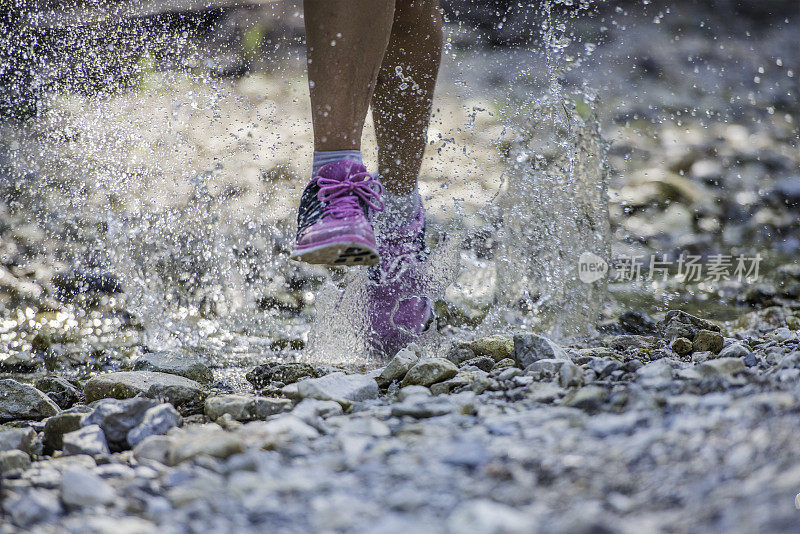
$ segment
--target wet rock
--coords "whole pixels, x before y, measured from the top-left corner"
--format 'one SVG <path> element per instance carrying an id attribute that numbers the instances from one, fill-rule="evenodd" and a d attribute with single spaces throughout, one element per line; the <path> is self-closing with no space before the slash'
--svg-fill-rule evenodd
<path id="1" fill-rule="evenodd" d="M 225 414 L 229 414 L 234 420 L 244 422 L 255 420 L 263 420 L 272 415 L 292 409 L 292 402 L 286 399 L 281 399 L 243 395 L 221 395 L 207 398 L 205 402 L 205 413 L 211 420 L 215 420 Z"/>
<path id="2" fill-rule="evenodd" d="M 496 362 L 491 357 L 485 356 L 480 357 L 476 357 L 466 361 L 461 364 L 462 367 L 467 366 L 472 366 L 486 372 L 490 371 L 494 366 Z"/>
<path id="3" fill-rule="evenodd" d="M 592 412 L 599 410 L 603 403 L 608 399 L 609 393 L 605 388 L 593 385 L 588 385 L 567 393 L 562 402 L 563 406 L 573 407 Z"/>
<path id="4" fill-rule="evenodd" d="M 763 357 L 766 364 L 770 366 L 775 366 L 779 364 L 784 367 L 789 366 L 793 367 L 794 366 L 791 362 L 795 359 L 793 358 L 784 358 L 782 351 L 768 351 Z"/>
<path id="5" fill-rule="evenodd" d="M 550 359 L 549 358 L 535 361 L 525 368 L 525 373 L 534 377 L 535 380 L 551 380 L 555 378 L 565 360 L 555 359 Z"/>
<path id="6" fill-rule="evenodd" d="M 139 371 L 152 371 L 182 376 L 188 378 L 197 382 L 207 384 L 213 380 L 213 372 L 195 355 L 166 351 L 158 351 L 144 354 L 134 362 L 134 370 Z"/>
<path id="7" fill-rule="evenodd" d="M 616 320 L 601 325 L 600 330 L 611 334 L 625 334 L 644 335 L 649 336 L 655 334 L 657 330 L 657 325 L 648 315 L 640 312 L 629 310 L 620 315 Z"/>
<path id="8" fill-rule="evenodd" d="M 55 450 L 61 450 L 63 441 L 63 435 L 81 428 L 81 423 L 84 418 L 92 409 L 83 405 L 60 413 L 54 416 L 49 418 L 45 421 L 43 442 L 46 452 L 51 452 Z"/>
<path id="9" fill-rule="evenodd" d="M 416 363 L 408 372 L 402 382 L 402 386 L 415 385 L 429 386 L 452 378 L 458 374 L 458 368 L 450 361 L 443 358 L 425 358 Z"/>
<path id="10" fill-rule="evenodd" d="M 632 359 L 625 362 L 622 366 L 622 370 L 626 372 L 634 373 L 638 370 L 645 365 L 641 360 L 636 359 Z"/>
<path id="11" fill-rule="evenodd" d="M 548 338 L 535 334 L 520 334 L 513 337 L 514 347 L 514 354 L 513 358 L 519 367 L 524 369 L 536 361 L 543 359 L 559 359 L 564 360 L 568 359 L 566 352 L 557 344 Z"/>
<path id="12" fill-rule="evenodd" d="M 473 352 L 475 356 L 484 356 L 492 358 L 496 363 L 506 358 L 513 358 L 514 350 L 514 340 L 507 336 L 489 336 L 477 339 L 469 343 L 468 347 Z"/>
<path id="13" fill-rule="evenodd" d="M 486 315 L 486 311 L 483 307 L 470 305 L 470 303 L 462 302 L 457 303 L 453 302 L 448 299 L 440 299 L 435 302 L 434 309 L 436 315 L 445 324 L 455 326 L 470 326 L 474 327 L 480 324 L 484 319 Z"/>
<path id="14" fill-rule="evenodd" d="M 565 388 L 581 386 L 583 383 L 583 374 L 580 368 L 572 362 L 567 361 L 562 363 L 563 364 L 559 367 L 558 378 L 558 382 L 560 386 Z"/>
<path id="15" fill-rule="evenodd" d="M 84 391 L 87 403 L 106 398 L 117 399 L 125 399 L 134 397 L 139 394 L 173 404 L 183 414 L 198 413 L 202 411 L 205 394 L 199 383 L 184 377 L 165 373 L 146 371 L 134 371 L 130 372 L 116 372 L 95 376 L 87 382 Z"/>
<path id="16" fill-rule="evenodd" d="M 694 368 L 702 377 L 732 375 L 745 369 L 745 365 L 741 358 L 718 358 L 716 359 L 707 361 L 695 366 Z"/>
<path id="17" fill-rule="evenodd" d="M 172 443 L 172 439 L 166 436 L 160 435 L 152 435 L 145 438 L 133 448 L 133 455 L 136 460 L 140 462 L 147 460 L 152 460 L 167 465 L 169 450 Z"/>
<path id="18" fill-rule="evenodd" d="M 430 397 L 420 396 L 412 396 L 401 402 L 392 405 L 391 410 L 391 415 L 397 417 L 408 416 L 420 419 L 441 416 L 449 413 L 457 409 L 457 406 L 445 396 Z"/>
<path id="19" fill-rule="evenodd" d="M 105 400 L 97 405 L 92 412 L 85 417 L 82 422 L 82 426 L 97 425 L 101 427 L 112 450 L 124 450 L 130 447 L 127 438 L 129 432 L 135 427 L 141 423 L 147 411 L 159 404 L 155 400 L 138 397 L 133 399 L 121 400 Z"/>
<path id="20" fill-rule="evenodd" d="M 705 351 L 712 352 L 715 354 L 722 350 L 722 345 L 723 341 L 722 336 L 719 332 L 713 332 L 710 330 L 698 330 L 694 337 L 693 348 L 697 351 Z"/>
<path id="21" fill-rule="evenodd" d="M 17 373 L 31 373 L 36 371 L 44 363 L 42 359 L 27 351 L 15 353 L 0 361 L 0 372 Z"/>
<path id="22" fill-rule="evenodd" d="M 221 430 L 215 425 L 182 434 L 171 440 L 167 456 L 168 465 L 176 465 L 200 456 L 209 456 L 221 459 L 227 458 L 232 455 L 244 452 L 244 442 L 240 437 L 232 433 Z"/>
<path id="23" fill-rule="evenodd" d="M 670 235 L 693 234 L 694 213 L 681 204 L 675 203 L 671 203 L 662 213 L 661 211 L 645 215 L 643 214 L 629 217 L 623 222 L 624 227 L 634 233 L 646 238 L 654 238 L 666 235 Z"/>
<path id="24" fill-rule="evenodd" d="M 774 330 L 768 333 L 765 337 L 768 339 L 775 341 L 779 343 L 786 343 L 793 342 L 797 341 L 798 337 L 797 333 L 785 327 L 781 327 Z"/>
<path id="25" fill-rule="evenodd" d="M 670 348 L 679 355 L 686 355 L 691 353 L 694 347 L 693 343 L 691 340 L 684 337 L 675 337 L 670 344 Z"/>
<path id="26" fill-rule="evenodd" d="M 663 346 L 663 341 L 659 338 L 651 336 L 629 335 L 620 335 L 616 336 L 608 336 L 602 341 L 612 349 L 619 351 L 633 350 L 638 349 L 646 351 L 653 351 Z"/>
<path id="27" fill-rule="evenodd" d="M 391 360 L 376 379 L 377 382 L 380 387 L 386 387 L 396 380 L 401 380 L 412 367 L 418 362 L 419 358 L 415 352 L 407 349 L 401 349 Z"/>
<path id="28" fill-rule="evenodd" d="M 341 372 L 337 372 L 318 378 L 305 380 L 297 383 L 297 395 L 301 398 L 312 398 L 320 400 L 332 400 L 340 403 L 343 407 L 347 408 L 354 402 L 362 401 L 377 398 L 379 391 L 377 382 L 368 376 L 356 374 L 348 375 Z"/>
<path id="29" fill-rule="evenodd" d="M 171 429 L 176 427 L 180 427 L 183 423 L 182 417 L 172 405 L 164 403 L 148 409 L 144 414 L 139 423 L 128 431 L 127 436 L 127 442 L 129 446 L 133 447 L 148 437 L 156 435 L 162 435 Z"/>
<path id="30" fill-rule="evenodd" d="M 317 437 L 321 434 L 317 429 L 291 414 L 284 414 L 268 421 L 256 421 L 245 424 L 236 434 L 249 446 L 267 450 L 276 450 L 295 445 L 305 445 L 307 441 Z M 351 428 L 355 427 L 353 433 L 371 435 L 375 432 L 382 436 L 387 436 L 389 432 L 385 424 L 369 417 L 368 419 L 349 420 L 343 423 Z M 378 429 L 369 428 L 373 422 Z M 366 429 L 360 423 L 366 421 Z"/>
<path id="31" fill-rule="evenodd" d="M 457 343 L 451 347 L 446 356 L 446 359 L 458 365 L 465 361 L 475 358 L 475 353 L 470 349 L 468 345 Z"/>
<path id="32" fill-rule="evenodd" d="M 24 492 L 12 495 L 2 504 L 14 525 L 23 528 L 27 528 L 37 524 L 47 524 L 56 522 L 63 511 L 56 492 L 42 489 L 30 489 Z"/>
<path id="33" fill-rule="evenodd" d="M 57 376 L 48 376 L 37 379 L 35 383 L 36 388 L 45 393 L 62 409 L 67 409 L 71 407 L 80 400 L 81 395 L 77 388 L 64 378 Z"/>
<path id="34" fill-rule="evenodd" d="M 85 470 L 72 469 L 64 472 L 61 484 L 61 499 L 64 504 L 68 506 L 77 508 L 89 506 L 104 505 L 109 505 L 113 503 L 117 500 L 117 494 L 113 487 L 101 478 Z"/>
<path id="35" fill-rule="evenodd" d="M 74 347 L 70 348 L 61 344 L 54 344 L 42 354 L 47 370 L 52 372 L 62 370 L 69 369 L 90 364 L 97 360 L 96 356 L 93 352 Z"/>
<path id="36" fill-rule="evenodd" d="M 60 412 L 58 406 L 46 395 L 32 386 L 20 383 L 12 379 L 1 379 L 0 384 L 0 422 L 24 419 L 40 420 Z"/>
<path id="37" fill-rule="evenodd" d="M 269 386 L 274 383 L 279 383 L 283 385 L 293 384 L 304 378 L 317 378 L 326 373 L 318 373 L 318 369 L 311 365 L 306 363 L 281 363 L 271 362 L 259 366 L 253 369 L 246 374 L 246 379 L 257 389 Z"/>
<path id="38" fill-rule="evenodd" d="M 715 356 L 713 352 L 707 351 L 699 351 L 692 354 L 692 363 L 700 363 L 709 360 Z"/>
<path id="39" fill-rule="evenodd" d="M 659 359 L 643 366 L 636 371 L 637 378 L 643 385 L 651 387 L 658 387 L 667 385 L 671 382 L 673 371 L 673 367 L 670 361 L 666 359 Z"/>
<path id="40" fill-rule="evenodd" d="M 460 371 L 457 375 L 451 379 L 433 384 L 429 388 L 432 395 L 439 395 L 448 394 L 471 386 L 477 375 L 473 372 Z"/>
<path id="41" fill-rule="evenodd" d="M 588 364 L 589 369 L 593 370 L 597 374 L 598 378 L 602 379 L 606 378 L 619 369 L 620 369 L 620 364 L 616 360 L 604 358 L 593 358 Z"/>
<path id="42" fill-rule="evenodd" d="M 503 388 L 499 381 L 491 377 L 479 374 L 471 382 L 470 387 L 473 392 L 478 395 L 488 391 L 501 391 Z"/>
<path id="43" fill-rule="evenodd" d="M 35 467 L 46 470 L 47 477 L 47 487 L 57 487 L 60 482 L 60 477 L 54 479 L 49 477 L 50 475 L 63 473 L 65 471 L 71 469 L 95 469 L 97 466 L 97 462 L 94 457 L 87 455 L 62 456 L 64 455 L 47 460 L 45 464 L 41 464 L 37 463 Z"/>
<path id="44" fill-rule="evenodd" d="M 423 386 L 417 385 L 410 385 L 402 388 L 397 394 L 397 400 L 402 402 L 411 397 L 417 396 L 426 397 L 430 397 L 432 394 L 429 388 Z"/>
<path id="45" fill-rule="evenodd" d="M 316 423 L 318 418 L 325 418 L 343 414 L 343 410 L 341 405 L 334 401 L 326 401 L 308 398 L 298 403 L 291 412 L 293 416 L 312 426 Z"/>
<path id="46" fill-rule="evenodd" d="M 62 447 L 64 455 L 77 455 L 84 454 L 92 456 L 97 455 L 108 455 L 110 451 L 103 431 L 99 425 L 93 424 L 68 433 L 64 434 L 62 440 Z"/>
<path id="47" fill-rule="evenodd" d="M 714 332 L 720 332 L 720 327 L 712 322 L 694 316 L 680 310 L 671 310 L 665 314 L 665 318 L 658 325 L 663 336 L 669 340 L 679 337 L 683 337 L 689 339 L 693 339 L 699 330 L 706 330 Z"/>
<path id="48" fill-rule="evenodd" d="M 605 347 L 592 347 L 588 348 L 582 348 L 571 351 L 573 361 L 578 364 L 581 365 L 588 363 L 594 359 L 601 358 L 620 360 L 620 361 L 624 358 L 612 349 Z"/>
<path id="49" fill-rule="evenodd" d="M 0 451 L 0 478 L 16 474 L 29 468 L 31 464 L 30 456 L 27 453 L 20 450 L 10 450 L 8 451 Z"/>
<path id="50" fill-rule="evenodd" d="M 509 366 L 507 367 L 498 369 L 496 368 L 493 369 L 493 373 L 500 372 L 497 375 L 497 379 L 501 381 L 507 381 L 512 379 L 517 376 L 521 376 L 523 373 L 523 371 L 513 366 Z"/>
<path id="51" fill-rule="evenodd" d="M 8 430 L 0 431 L 0 452 L 14 450 L 19 450 L 29 454 L 33 453 L 34 441 L 37 435 L 35 431 L 29 427 L 17 428 Z"/>
<path id="52" fill-rule="evenodd" d="M 552 382 L 536 382 L 526 386 L 525 391 L 528 398 L 535 402 L 547 403 L 551 403 L 560 398 L 564 395 L 565 390 Z"/>
<path id="53" fill-rule="evenodd" d="M 492 369 L 493 370 L 497 370 L 510 368 L 516 366 L 516 362 L 511 358 L 505 358 L 501 360 L 496 362 Z"/>

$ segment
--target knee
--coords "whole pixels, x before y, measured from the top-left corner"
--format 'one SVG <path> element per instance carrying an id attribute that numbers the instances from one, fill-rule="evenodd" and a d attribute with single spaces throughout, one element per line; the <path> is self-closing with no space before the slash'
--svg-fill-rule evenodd
<path id="1" fill-rule="evenodd" d="M 423 28 L 441 28 L 441 17 L 438 0 L 396 0 L 395 4 L 394 23 L 393 28 L 400 31 L 411 33 Z"/>

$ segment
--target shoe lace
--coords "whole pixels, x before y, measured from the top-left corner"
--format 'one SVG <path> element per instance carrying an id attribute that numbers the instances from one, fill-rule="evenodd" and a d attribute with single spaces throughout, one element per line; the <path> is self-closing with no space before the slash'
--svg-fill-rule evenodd
<path id="1" fill-rule="evenodd" d="M 338 180 L 317 176 L 316 179 L 319 189 L 317 196 L 320 201 L 327 204 L 323 211 L 327 215 L 340 219 L 363 214 L 359 199 L 365 203 L 368 207 L 376 211 L 383 211 L 384 207 L 381 197 L 384 187 L 367 172 L 359 172 L 346 177 L 342 180 Z"/>

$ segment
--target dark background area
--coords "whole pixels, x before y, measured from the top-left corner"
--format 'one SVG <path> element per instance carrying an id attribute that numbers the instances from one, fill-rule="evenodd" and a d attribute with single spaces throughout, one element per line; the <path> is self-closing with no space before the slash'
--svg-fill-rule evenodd
<path id="1" fill-rule="evenodd" d="M 152 53 L 157 68 L 203 68 L 216 76 L 238 76 L 269 62 L 271 43 L 288 42 L 296 46 L 302 46 L 302 20 L 294 15 L 302 3 L 290 0 L 256 0 L 249 2 L 229 0 L 170 0 L 99 2 L 70 2 L 15 0 L 0 7 L 0 116 L 22 118 L 34 113 L 39 94 L 59 86 L 85 92 L 129 87 L 141 66 L 138 62 L 144 53 Z M 722 34 L 752 32 L 756 39 L 759 31 L 799 14 L 800 3 L 795 0 L 770 0 L 656 1 L 645 4 L 640 0 L 621 0 L 604 2 L 575 2 L 571 6 L 555 3 L 551 6 L 553 17 L 568 17 L 572 11 L 589 12 L 600 18 L 613 16 L 650 17 L 666 10 L 679 19 L 682 11 L 686 11 L 685 25 L 698 25 L 698 12 L 710 31 Z M 522 7 L 516 0 L 441 0 L 448 23 L 460 27 L 458 44 L 496 47 L 524 45 L 540 38 L 539 28 L 547 3 L 533 1 Z M 259 28 L 260 54 L 242 54 L 243 41 L 251 28 Z M 176 40 L 175 35 L 187 36 Z"/>

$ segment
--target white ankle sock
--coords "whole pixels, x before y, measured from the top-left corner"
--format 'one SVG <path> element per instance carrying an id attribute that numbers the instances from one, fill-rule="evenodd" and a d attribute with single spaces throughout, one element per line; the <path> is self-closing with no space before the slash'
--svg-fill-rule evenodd
<path id="1" fill-rule="evenodd" d="M 394 227 L 407 225 L 415 218 L 421 208 L 422 200 L 417 186 L 410 193 L 402 194 L 395 194 L 384 190 L 383 197 L 385 208 L 382 214 L 383 224 L 388 227 Z"/>
<path id="2" fill-rule="evenodd" d="M 362 156 L 360 150 L 338 150 L 334 151 L 315 151 L 313 155 L 312 172 L 312 176 L 316 176 L 322 166 L 336 161 L 347 160 L 357 161 L 358 163 L 362 163 Z"/>

